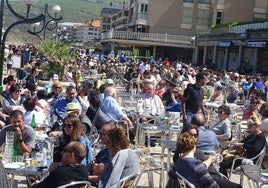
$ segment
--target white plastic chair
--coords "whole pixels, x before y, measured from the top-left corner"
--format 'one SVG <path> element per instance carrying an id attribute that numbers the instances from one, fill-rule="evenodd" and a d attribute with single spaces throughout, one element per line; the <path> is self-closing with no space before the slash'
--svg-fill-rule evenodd
<path id="1" fill-rule="evenodd" d="M 83 188 L 89 188 L 91 185 L 91 183 L 87 181 L 73 181 L 73 182 L 63 185 L 56 187 L 59 188 L 66 188 L 70 187 Z"/>
<path id="2" fill-rule="evenodd" d="M 176 173 L 176 174 L 178 178 L 179 183 L 181 188 L 195 188 L 195 186 L 187 180 L 184 176 L 177 172 Z"/>

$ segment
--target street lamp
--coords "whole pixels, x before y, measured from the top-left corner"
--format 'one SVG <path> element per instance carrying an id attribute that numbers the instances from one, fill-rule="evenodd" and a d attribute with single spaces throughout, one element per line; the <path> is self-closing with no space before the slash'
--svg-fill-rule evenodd
<path id="1" fill-rule="evenodd" d="M 0 29 L 1 49 L 1 56 L 0 61 L 1 59 L 0 66 L 0 92 L 4 91 L 3 90 L 2 79 L 3 81 L 3 72 L 4 58 L 5 44 L 7 37 L 8 33 L 16 26 L 22 24 L 30 24 L 35 23 L 41 21 L 45 19 L 45 15 L 43 14 L 41 14 L 38 16 L 30 18 L 29 15 L 31 6 L 36 3 L 37 3 L 38 0 L 21 0 L 26 4 L 27 8 L 26 16 L 21 15 L 15 11 L 9 2 L 9 0 L 1 0 L 0 9 Z M 3 21 L 4 23 L 3 17 L 4 19 L 5 2 L 8 9 L 14 16 L 18 18 L 18 21 L 14 22 L 13 24 L 9 25 L 5 31 L 3 29 Z"/>
<path id="2" fill-rule="evenodd" d="M 53 33 L 54 39 L 55 42 L 61 41 L 66 42 L 70 39 L 68 31 L 66 27 L 61 27 L 63 28 L 58 28 L 54 34 Z"/>
<path id="3" fill-rule="evenodd" d="M 61 16 L 57 18 L 58 13 L 60 13 L 61 9 L 62 8 L 58 5 L 54 5 L 52 8 L 52 12 L 54 13 L 54 16 L 50 15 L 48 11 L 48 4 L 45 4 L 44 14 L 46 17 L 43 21 L 41 29 L 38 31 L 36 31 L 36 28 L 40 25 L 32 24 L 33 30 L 34 31 L 28 30 L 27 32 L 38 37 L 41 41 L 42 39 L 39 35 L 43 30 L 43 40 L 47 39 L 46 38 L 46 30 L 50 30 L 51 31 L 55 29 L 57 25 L 57 23 L 55 23 L 63 18 Z M 46 19 L 48 16 L 49 20 Z M 52 27 L 47 27 L 50 26 Z M 27 0 L 29 1 L 31 0 Z M 53 26 L 54 24 L 54 28 Z"/>

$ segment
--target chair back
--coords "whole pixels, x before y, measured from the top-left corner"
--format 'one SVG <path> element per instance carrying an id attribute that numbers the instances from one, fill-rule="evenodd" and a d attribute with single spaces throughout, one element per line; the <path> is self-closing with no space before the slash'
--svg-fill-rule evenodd
<path id="1" fill-rule="evenodd" d="M 126 177 L 125 177 L 117 182 L 110 187 L 112 188 L 132 188 L 135 183 L 136 180 L 139 175 L 139 173 L 135 173 L 135 174 L 130 175 Z"/>
<path id="2" fill-rule="evenodd" d="M 237 139 L 238 141 L 242 140 L 245 135 L 245 131 L 247 130 L 247 121 L 243 120 L 239 122 L 236 126 L 237 130 L 236 129 Z"/>
<path id="3" fill-rule="evenodd" d="M 91 185 L 91 183 L 87 181 L 73 181 L 73 182 L 60 186 L 56 187 L 59 188 L 69 188 L 73 187 L 78 188 L 89 188 Z"/>
<path id="4" fill-rule="evenodd" d="M 4 165 L 3 164 L 1 159 L 0 161 L 0 182 L 1 188 L 8 188 L 10 187 L 7 175 L 5 171 Z"/>
<path id="5" fill-rule="evenodd" d="M 255 162 L 256 165 L 260 167 L 262 164 L 263 159 L 266 153 L 266 149 L 267 145 L 266 143 L 265 146 L 260 153 L 256 156 L 255 156 L 253 160 L 257 160 Z"/>
<path id="6" fill-rule="evenodd" d="M 184 176 L 177 172 L 176 173 L 177 177 L 181 188 L 195 188 L 195 186 L 187 180 Z"/>
<path id="7" fill-rule="evenodd" d="M 98 133 L 98 131 L 96 127 L 92 127 L 92 132 L 91 130 L 92 134 L 89 138 L 92 142 L 92 144 L 91 144 L 93 148 L 96 147 L 96 146 L 98 143 L 100 137 Z"/>

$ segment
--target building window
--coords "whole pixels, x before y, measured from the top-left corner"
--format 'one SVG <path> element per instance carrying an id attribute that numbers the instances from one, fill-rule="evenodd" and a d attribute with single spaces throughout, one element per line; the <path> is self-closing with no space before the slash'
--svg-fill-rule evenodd
<path id="1" fill-rule="evenodd" d="M 216 24 L 222 24 L 223 22 L 223 12 L 217 12 L 216 20 Z"/>
<path id="2" fill-rule="evenodd" d="M 147 13 L 148 9 L 148 5 L 146 4 L 140 4 L 140 12 L 143 13 Z"/>
<path id="3" fill-rule="evenodd" d="M 209 11 L 207 10 L 198 10 L 197 12 L 197 16 L 196 21 L 197 25 L 203 25 L 208 26 L 209 24 Z"/>
<path id="4" fill-rule="evenodd" d="M 210 4 L 210 0 L 198 0 L 198 3 L 209 4 Z"/>
<path id="5" fill-rule="evenodd" d="M 187 8 L 185 7 L 182 12 L 182 23 L 185 23 L 192 24 L 193 14 L 193 8 Z"/>
<path id="6" fill-rule="evenodd" d="M 193 0 L 183 0 L 183 2 L 192 3 L 193 3 Z"/>

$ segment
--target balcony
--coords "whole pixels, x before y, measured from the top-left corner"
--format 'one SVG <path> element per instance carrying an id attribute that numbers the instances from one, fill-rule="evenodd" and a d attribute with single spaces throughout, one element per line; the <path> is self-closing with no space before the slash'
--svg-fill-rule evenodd
<path id="1" fill-rule="evenodd" d="M 209 34 L 212 35 L 232 34 L 239 34 L 246 33 L 248 29 L 249 30 L 255 30 L 268 29 L 268 22 L 263 22 L 265 23 L 255 23 L 239 25 L 227 27 L 224 27 L 211 29 Z"/>
<path id="2" fill-rule="evenodd" d="M 125 40 L 129 42 L 132 41 L 140 43 L 142 43 L 142 42 L 146 44 L 150 43 L 150 45 L 157 44 L 155 43 L 161 44 L 167 46 L 167 45 L 176 46 L 180 46 L 185 45 L 189 47 L 192 47 L 192 42 L 191 36 L 172 35 L 166 34 L 149 33 L 133 32 L 125 31 L 121 31 L 111 30 L 113 31 L 108 31 L 104 33 L 102 33 L 101 40 L 103 42 L 107 42 L 112 41 L 119 42 L 119 40 Z"/>

